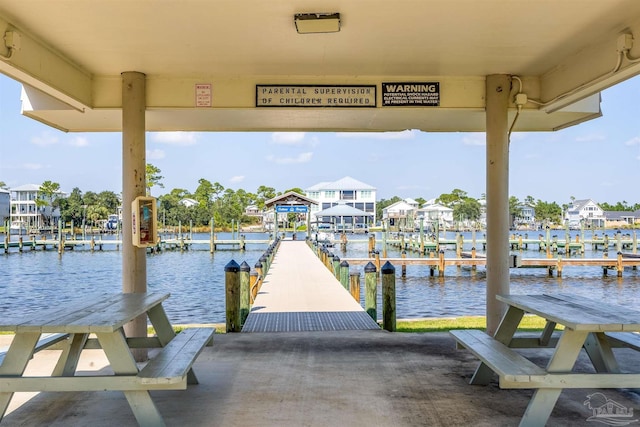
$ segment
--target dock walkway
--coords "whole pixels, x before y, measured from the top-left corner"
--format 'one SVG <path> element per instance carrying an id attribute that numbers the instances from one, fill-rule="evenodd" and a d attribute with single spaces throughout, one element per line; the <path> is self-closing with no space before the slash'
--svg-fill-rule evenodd
<path id="1" fill-rule="evenodd" d="M 377 324 L 313 253 L 304 241 L 285 240 L 281 243 L 241 332 L 272 332 L 362 330 L 380 329 Z"/>

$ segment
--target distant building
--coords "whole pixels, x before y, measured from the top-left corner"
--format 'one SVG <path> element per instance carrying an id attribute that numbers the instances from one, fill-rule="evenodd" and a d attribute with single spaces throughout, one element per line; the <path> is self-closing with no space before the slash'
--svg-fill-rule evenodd
<path id="1" fill-rule="evenodd" d="M 622 227 L 632 225 L 640 221 L 640 210 L 634 212 L 626 211 L 604 211 L 605 227 L 613 228 L 616 227 Z"/>
<path id="2" fill-rule="evenodd" d="M 417 224 L 419 225 L 421 220 L 425 229 L 429 226 L 434 227 L 437 222 L 437 224 L 439 229 L 444 229 L 453 227 L 453 209 L 437 203 L 433 200 L 426 203 L 419 209 L 416 212 L 418 220 Z"/>
<path id="3" fill-rule="evenodd" d="M 514 225 L 517 227 L 530 228 L 536 228 L 535 209 L 534 207 L 528 204 L 521 204 L 517 206 L 519 213 L 514 220 Z"/>
<path id="4" fill-rule="evenodd" d="M 180 203 L 186 207 L 191 207 L 196 206 L 200 203 L 194 199 L 190 198 L 185 198 L 180 200 Z"/>
<path id="5" fill-rule="evenodd" d="M 395 202 L 382 210 L 382 221 L 388 226 L 390 230 L 398 230 L 400 231 L 409 229 L 413 230 L 415 213 L 419 204 L 412 199 Z"/>
<path id="6" fill-rule="evenodd" d="M 9 222 L 11 209 L 10 208 L 10 191 L 2 189 L 0 189 L 0 219 L 1 225 L 5 226 L 4 225 L 7 220 Z"/>
<path id="7" fill-rule="evenodd" d="M 565 215 L 565 221 L 569 228 L 579 228 L 581 223 L 585 226 L 598 227 L 603 227 L 605 224 L 604 212 L 597 203 L 590 199 L 586 199 L 584 200 L 574 200 L 568 208 Z"/>
<path id="8" fill-rule="evenodd" d="M 56 225 L 60 217 L 60 209 L 52 207 L 52 200 L 40 192 L 41 185 L 29 184 L 10 189 L 11 197 L 10 203 L 11 207 L 10 217 L 12 222 L 16 221 L 21 223 L 28 228 L 39 228 Z M 38 207 L 36 200 L 42 200 L 46 203 Z M 59 192 L 60 197 L 64 195 L 64 192 Z"/>
<path id="9" fill-rule="evenodd" d="M 319 211 L 328 209 L 339 204 L 343 204 L 361 210 L 374 216 L 370 217 L 365 215 L 344 217 L 344 222 L 354 228 L 361 227 L 368 223 L 369 218 L 373 218 L 374 225 L 376 221 L 376 188 L 348 176 L 333 182 L 322 182 L 305 189 L 305 193 L 307 197 L 318 202 L 317 206 L 311 205 L 311 213 L 313 214 Z M 322 217 L 317 220 L 329 222 L 332 221 L 330 217 Z"/>

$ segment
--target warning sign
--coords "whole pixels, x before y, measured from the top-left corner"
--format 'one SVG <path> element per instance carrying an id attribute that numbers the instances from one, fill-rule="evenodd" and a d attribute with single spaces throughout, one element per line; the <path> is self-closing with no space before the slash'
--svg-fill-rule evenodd
<path id="1" fill-rule="evenodd" d="M 397 82 L 395 83 L 382 83 L 382 106 L 440 106 L 440 89 L 439 82 Z"/>
<path id="2" fill-rule="evenodd" d="M 212 84 L 195 84 L 195 107 L 212 107 Z"/>

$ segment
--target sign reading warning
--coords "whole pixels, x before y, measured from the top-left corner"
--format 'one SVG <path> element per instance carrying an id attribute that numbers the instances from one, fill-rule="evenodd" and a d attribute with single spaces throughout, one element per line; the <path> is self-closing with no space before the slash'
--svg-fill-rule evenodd
<path id="1" fill-rule="evenodd" d="M 347 86 L 339 85 L 256 85 L 256 107 L 347 107 L 351 108 L 358 107 L 376 107 L 376 85 L 351 85 Z"/>
<path id="2" fill-rule="evenodd" d="M 396 83 L 382 83 L 382 106 L 440 106 L 440 89 L 439 82 L 398 82 Z"/>

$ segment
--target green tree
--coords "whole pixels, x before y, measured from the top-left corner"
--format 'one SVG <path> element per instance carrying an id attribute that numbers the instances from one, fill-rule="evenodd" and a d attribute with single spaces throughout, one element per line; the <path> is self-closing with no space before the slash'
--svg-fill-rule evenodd
<path id="1" fill-rule="evenodd" d="M 119 198 L 117 194 L 112 191 L 103 191 L 97 194 L 97 203 L 101 206 L 105 207 L 110 213 L 116 213 L 121 203 Z"/>
<path id="2" fill-rule="evenodd" d="M 266 201 L 271 199 L 276 196 L 276 189 L 262 185 L 256 190 L 256 204 L 259 209 L 264 209 L 265 203 Z"/>
<path id="3" fill-rule="evenodd" d="M 161 188 L 165 188 L 161 181 L 164 177 L 160 175 L 161 171 L 159 168 L 151 164 L 147 163 L 145 171 L 146 183 L 146 192 L 147 196 L 150 196 L 152 187 L 157 186 Z"/>
<path id="4" fill-rule="evenodd" d="M 50 205 L 51 209 L 48 218 L 48 222 L 51 226 L 53 210 L 59 206 L 57 201 L 60 191 L 60 187 L 59 183 L 53 182 L 48 180 L 43 182 L 40 187 L 39 192 L 39 197 L 36 201 L 36 206 L 40 209 L 44 208 Z"/>
<path id="5" fill-rule="evenodd" d="M 518 198 L 514 196 L 510 196 L 508 201 L 509 207 L 510 227 L 514 227 L 516 219 L 522 215 L 521 203 Z"/>
<path id="6" fill-rule="evenodd" d="M 7 190 L 8 188 L 8 187 L 4 181 L 0 181 L 0 189 L 2 189 Z"/>
<path id="7" fill-rule="evenodd" d="M 562 224 L 562 208 L 555 202 L 545 202 L 541 200 L 538 200 L 534 207 L 535 209 L 536 220 L 546 222 L 550 224 Z"/>
<path id="8" fill-rule="evenodd" d="M 480 219 L 481 212 L 481 208 L 480 204 L 476 199 L 469 197 L 465 197 L 462 201 L 456 204 L 453 209 L 453 215 L 455 219 L 460 219 L 472 221 L 476 221 Z"/>
<path id="9" fill-rule="evenodd" d="M 441 194 L 437 199 L 437 201 L 445 206 L 452 208 L 458 203 L 460 203 L 467 197 L 467 193 L 465 191 L 458 189 L 454 189 L 450 194 L 445 193 Z"/>

